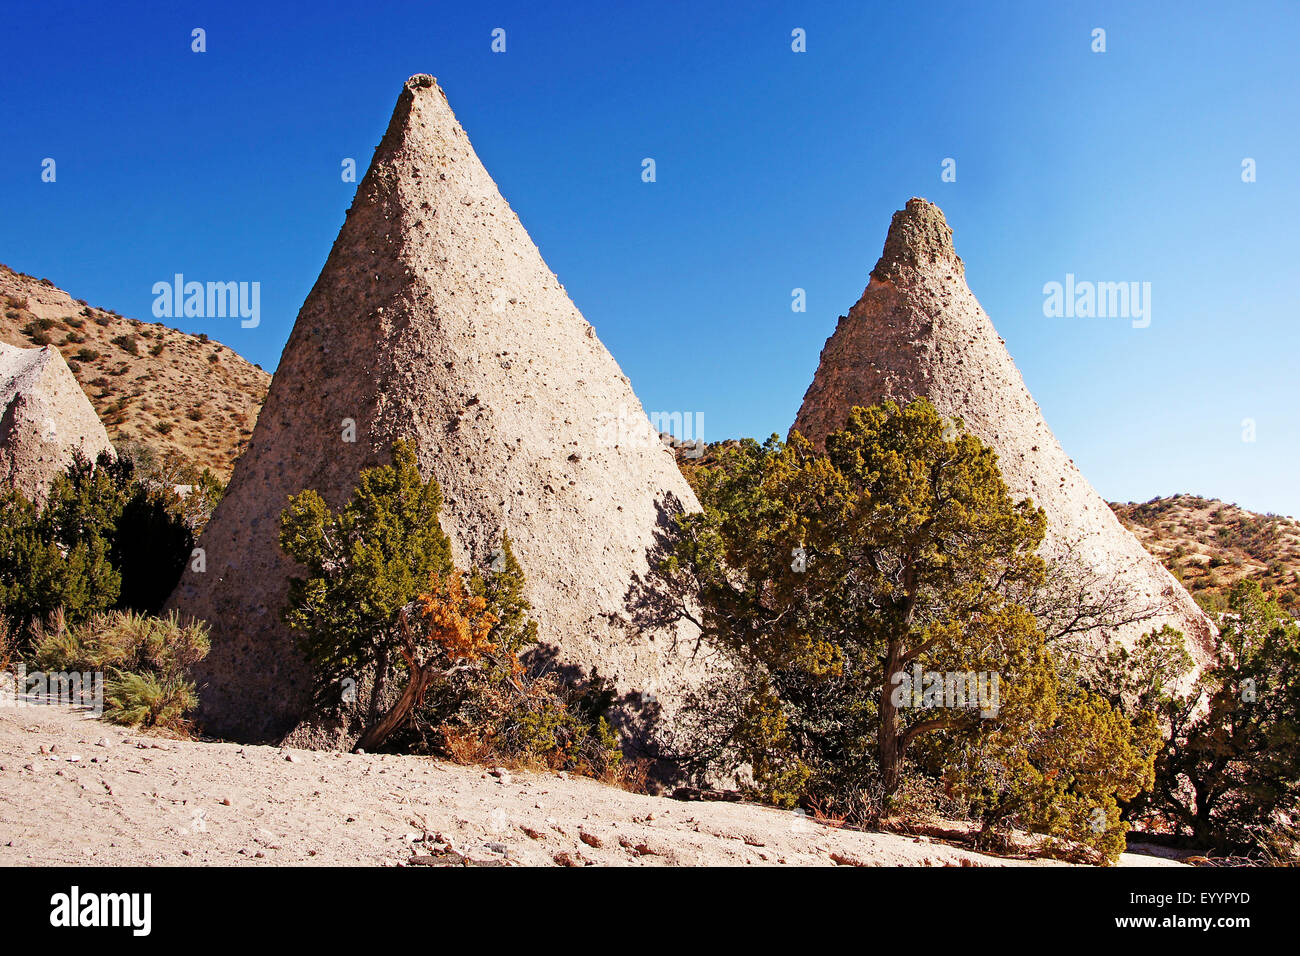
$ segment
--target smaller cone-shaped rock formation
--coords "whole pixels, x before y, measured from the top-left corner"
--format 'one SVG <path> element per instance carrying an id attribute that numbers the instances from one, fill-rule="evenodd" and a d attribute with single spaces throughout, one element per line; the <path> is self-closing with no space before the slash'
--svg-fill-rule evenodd
<path id="1" fill-rule="evenodd" d="M 26 349 L 0 343 L 0 400 L 3 404 L 3 414 L 0 418 L 0 487 L 16 489 L 39 504 L 44 501 L 50 482 L 72 463 L 78 453 L 93 462 L 101 452 L 114 453 L 105 429 L 60 352 L 52 346 Z"/>
<path id="2" fill-rule="evenodd" d="M 1165 622 L 1183 631 L 1194 658 L 1207 659 L 1213 626 L 1188 593 L 1122 525 L 1057 442 L 991 322 L 966 284 L 964 267 L 953 246 L 951 230 L 938 206 L 916 197 L 893 217 L 883 252 L 859 301 L 839 323 L 824 347 L 815 377 L 804 398 L 793 428 L 817 444 L 843 425 L 851 408 L 893 399 L 901 403 L 925 396 L 944 415 L 957 418 L 998 452 L 1001 470 L 1013 496 L 1030 498 L 1047 512 L 1048 531 L 1043 550 L 1060 596 L 1084 593 L 1084 638 L 1101 642 L 1112 638 L 1127 642 Z"/>

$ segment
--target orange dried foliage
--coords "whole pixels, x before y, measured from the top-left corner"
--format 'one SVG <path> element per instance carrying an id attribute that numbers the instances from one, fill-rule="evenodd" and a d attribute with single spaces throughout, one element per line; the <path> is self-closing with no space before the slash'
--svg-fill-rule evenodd
<path id="1" fill-rule="evenodd" d="M 452 662 L 473 662 L 497 649 L 487 639 L 498 620 L 497 616 L 486 610 L 485 598 L 468 594 L 460 577 L 457 573 L 443 577 L 436 574 L 431 579 L 430 592 L 419 595 L 419 617 L 423 623 L 422 634 L 429 640 L 439 645 Z"/>

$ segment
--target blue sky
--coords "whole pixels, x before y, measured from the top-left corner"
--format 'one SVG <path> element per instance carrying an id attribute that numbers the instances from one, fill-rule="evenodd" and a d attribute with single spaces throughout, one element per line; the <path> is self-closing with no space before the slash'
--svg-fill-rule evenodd
<path id="1" fill-rule="evenodd" d="M 206 332 L 271 370 L 342 222 L 356 185 L 340 181 L 343 157 L 366 167 L 405 77 L 419 71 L 437 75 L 477 151 L 567 289 L 627 373 L 647 409 L 703 412 L 706 439 L 786 432 L 811 378 L 824 340 L 862 292 L 894 211 L 916 194 L 940 203 L 952 227 L 970 281 L 1059 439 L 1103 496 L 1128 501 L 1188 490 L 1258 509 L 1300 515 L 1300 330 L 1300 178 L 1300 5 L 1293 3 L 735 3 L 372 3 L 9 4 L 0 106 L 0 262 L 51 280 L 92 304 L 151 319 L 152 283 L 172 276 L 261 282 L 263 323 L 246 331 L 231 319 L 175 320 L 185 331 Z M 1069 273 L 1088 280 L 1151 282 L 1151 327 L 1135 330 L 1126 319 L 1044 318 L 1042 286 Z M 207 53 L 190 52 L 192 28 L 207 30 Z M 790 311 L 792 288 L 807 290 L 807 312 Z M 656 159 L 657 182 L 641 182 L 642 158 Z M 957 160 L 957 182 L 940 182 L 942 160 Z M 506 29 L 506 53 L 490 52 L 493 28 Z M 57 160 L 57 182 L 41 182 L 43 158 Z M 806 30 L 807 53 L 791 52 L 792 29 Z M 1242 183 L 1241 163 L 1256 160 L 1257 182 Z M 1106 53 L 1091 51 L 1096 27 L 1106 29 Z M 1243 442 L 1243 419 L 1255 421 L 1255 442 Z"/>

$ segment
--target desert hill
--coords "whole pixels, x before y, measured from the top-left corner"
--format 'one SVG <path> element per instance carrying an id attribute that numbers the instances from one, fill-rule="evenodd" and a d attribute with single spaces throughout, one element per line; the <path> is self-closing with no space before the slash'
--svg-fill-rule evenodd
<path id="1" fill-rule="evenodd" d="M 0 342 L 24 348 L 51 344 L 60 351 L 119 451 L 143 444 L 163 454 L 173 453 L 201 467 L 206 466 L 225 481 L 249 438 L 269 385 L 270 375 L 223 344 L 153 323 L 131 319 L 73 298 L 46 279 L 40 279 L 0 266 Z"/>
<path id="2" fill-rule="evenodd" d="M 1138 503 L 1110 504 L 1122 523 L 1170 570 L 1208 611 L 1221 611 L 1228 591 L 1238 580 L 1253 579 L 1276 594 L 1282 606 L 1300 617 L 1300 521 L 1272 514 L 1257 514 L 1223 501 L 1182 494 Z"/>

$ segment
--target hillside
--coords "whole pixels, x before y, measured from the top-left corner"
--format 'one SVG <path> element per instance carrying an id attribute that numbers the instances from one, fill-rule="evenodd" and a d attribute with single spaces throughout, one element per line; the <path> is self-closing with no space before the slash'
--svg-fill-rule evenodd
<path id="1" fill-rule="evenodd" d="M 25 348 L 51 343 L 60 350 L 119 450 L 130 445 L 145 445 L 164 455 L 173 454 L 197 465 L 211 468 L 223 481 L 228 479 L 234 462 L 247 443 L 269 385 L 270 375 L 226 347 L 203 336 L 193 336 L 159 324 L 130 319 L 74 299 L 46 279 L 38 279 L 0 265 L 0 341 Z"/>
<path id="2" fill-rule="evenodd" d="M 1257 514 L 1218 500 L 1183 494 L 1141 503 L 1110 504 L 1122 523 L 1179 578 L 1202 606 L 1211 611 L 1221 610 L 1229 588 L 1244 577 L 1256 580 L 1266 589 L 1276 591 L 1281 605 L 1300 616 L 1300 522 L 1288 517 Z"/>

